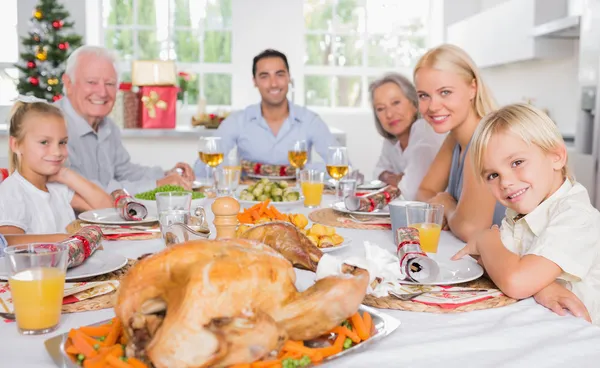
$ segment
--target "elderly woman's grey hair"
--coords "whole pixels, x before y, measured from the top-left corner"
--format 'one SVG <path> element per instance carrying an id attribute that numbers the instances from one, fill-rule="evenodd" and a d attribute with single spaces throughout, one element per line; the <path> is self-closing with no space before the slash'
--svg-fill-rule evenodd
<path id="1" fill-rule="evenodd" d="M 69 77 L 74 84 L 75 80 L 75 72 L 77 68 L 80 56 L 85 54 L 89 55 L 93 55 L 99 58 L 103 58 L 111 62 L 113 65 L 118 77 L 117 58 L 116 53 L 111 50 L 101 46 L 88 45 L 84 45 L 76 49 L 68 58 L 66 63 L 65 74 L 69 76 Z"/>
<path id="2" fill-rule="evenodd" d="M 379 134 L 383 137 L 390 140 L 396 140 L 397 137 L 387 132 L 383 127 L 377 116 L 373 102 L 375 90 L 385 84 L 389 83 L 393 83 L 398 86 L 409 101 L 414 105 L 417 110 L 417 112 L 414 117 L 413 122 L 417 120 L 419 115 L 418 112 L 418 98 L 415 86 L 409 79 L 398 73 L 390 73 L 383 76 L 383 77 L 372 82 L 369 87 L 372 108 L 373 110 L 376 128 Z"/>

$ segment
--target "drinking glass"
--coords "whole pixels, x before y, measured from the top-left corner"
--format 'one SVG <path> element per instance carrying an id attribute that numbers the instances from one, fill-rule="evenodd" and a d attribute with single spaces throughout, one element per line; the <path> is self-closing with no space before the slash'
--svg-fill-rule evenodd
<path id="1" fill-rule="evenodd" d="M 55 330 L 59 325 L 61 313 L 68 256 L 68 246 L 61 244 L 39 243 L 34 243 L 7 247 L 4 251 L 5 265 L 12 295 L 15 316 L 18 330 L 21 334 L 28 335 L 44 334 Z"/>
<path id="2" fill-rule="evenodd" d="M 338 192 L 336 194 L 337 198 L 339 198 L 343 200 L 348 196 L 354 196 L 356 193 L 357 188 L 357 184 L 358 184 L 356 179 L 343 178 L 339 182 L 338 188 Z"/>
<path id="3" fill-rule="evenodd" d="M 183 191 L 179 192 L 164 192 L 156 193 L 156 198 L 160 227 L 164 239 L 165 234 L 165 229 L 173 223 L 178 223 L 189 224 L 191 215 L 190 213 L 192 197 L 192 193 L 188 191 Z"/>
<path id="4" fill-rule="evenodd" d="M 417 203 L 410 203 L 406 204 L 406 218 L 408 226 L 418 229 L 421 247 L 424 252 L 431 253 L 437 253 L 444 211 L 443 205 L 419 202 Z"/>
<path id="5" fill-rule="evenodd" d="M 304 206 L 308 208 L 314 208 L 319 206 L 321 202 L 323 194 L 324 184 L 324 173 L 316 170 L 308 169 L 310 170 L 304 170 L 300 172 L 300 178 L 301 188 L 304 198 Z"/>
<path id="6" fill-rule="evenodd" d="M 288 158 L 291 166 L 296 167 L 296 184 L 298 185 L 300 177 L 300 171 L 304 169 L 308 159 L 308 146 L 306 140 L 299 140 L 294 143 L 293 147 L 289 150 L 288 154 Z"/>
<path id="7" fill-rule="evenodd" d="M 234 194 L 238 187 L 240 179 L 241 170 L 223 167 L 215 170 L 215 180 L 217 192 L 217 196 L 230 196 Z"/>
<path id="8" fill-rule="evenodd" d="M 348 172 L 349 168 L 348 156 L 346 147 L 334 146 L 336 147 L 328 147 L 328 152 L 326 164 L 326 168 L 329 175 L 333 178 L 335 183 L 335 188 L 336 198 L 339 202 L 340 198 L 336 195 L 339 191 L 339 180 L 345 176 Z"/>
<path id="9" fill-rule="evenodd" d="M 223 153 L 221 138 L 219 137 L 201 137 L 199 148 L 199 154 L 201 161 L 210 167 L 209 172 L 209 176 L 213 179 L 214 184 L 214 169 L 223 162 L 224 158 L 224 151 Z M 215 190 L 215 187 L 213 183 L 212 189 Z"/>

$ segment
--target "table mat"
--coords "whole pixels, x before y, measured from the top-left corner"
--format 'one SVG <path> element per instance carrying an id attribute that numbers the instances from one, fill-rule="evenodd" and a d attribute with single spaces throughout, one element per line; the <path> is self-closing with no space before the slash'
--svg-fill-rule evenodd
<path id="1" fill-rule="evenodd" d="M 309 214 L 309 219 L 314 222 L 333 227 L 357 229 L 368 230 L 390 230 L 392 225 L 384 225 L 362 224 L 351 221 L 350 217 L 342 213 L 337 212 L 330 208 L 324 208 L 313 211 Z"/>
<path id="2" fill-rule="evenodd" d="M 113 292 L 93 298 L 84 300 L 74 303 L 62 305 L 62 313 L 72 313 L 90 311 L 113 308 L 117 290 Z M 128 263 L 120 269 L 103 275 L 82 279 L 76 280 L 78 281 L 94 282 L 112 280 L 120 280 L 137 261 L 134 259 L 128 259 Z"/>
<path id="3" fill-rule="evenodd" d="M 413 301 L 402 301 L 394 297 L 390 296 L 379 298 L 367 295 L 363 301 L 363 304 L 373 307 L 383 309 L 390 309 L 408 311 L 432 313 L 444 314 L 445 313 L 460 313 L 478 310 L 482 310 L 496 308 L 506 306 L 517 302 L 517 300 L 504 295 L 495 297 L 471 304 L 465 305 L 452 309 L 443 308 L 438 306 L 429 305 Z M 497 288 L 491 280 L 482 277 L 480 279 L 461 284 L 454 285 L 454 286 L 463 287 L 488 289 Z"/>
<path id="4" fill-rule="evenodd" d="M 122 236 L 114 240 L 139 240 L 160 239 L 163 235 L 159 232 L 155 232 L 141 235 L 129 236 Z M 76 233 L 78 231 L 82 228 L 83 224 L 88 224 L 80 220 L 76 220 L 67 225 L 66 229 L 67 233 L 72 234 Z M 102 229 L 102 225 L 97 225 L 100 226 Z"/>

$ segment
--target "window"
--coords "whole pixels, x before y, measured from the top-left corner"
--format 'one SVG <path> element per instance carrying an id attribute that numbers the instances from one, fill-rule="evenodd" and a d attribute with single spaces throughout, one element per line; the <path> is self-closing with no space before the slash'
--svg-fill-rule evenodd
<path id="1" fill-rule="evenodd" d="M 304 94 L 306 105 L 328 107 L 366 107 L 368 103 L 368 84 L 387 71 L 398 71 L 410 78 L 415 63 L 428 47 L 429 0 L 304 0 L 305 29 Z"/>
<path id="2" fill-rule="evenodd" d="M 3 36 L 0 39 L 0 105 L 11 105 L 13 100 L 18 94 L 16 86 L 18 75 L 18 70 L 12 65 L 18 61 L 18 47 L 17 24 L 17 0 L 5 0 L 2 4 L 2 12 L 0 12 L 0 32 Z"/>
<path id="3" fill-rule="evenodd" d="M 102 0 L 103 43 L 106 47 L 117 50 L 121 57 L 120 71 L 123 71 L 122 80 L 130 79 L 131 60 L 176 60 L 178 71 L 188 72 L 194 80 L 187 97 L 189 104 L 196 104 L 200 96 L 205 96 L 208 105 L 230 106 L 232 97 L 232 33 L 231 29 L 232 11 L 232 0 Z"/>

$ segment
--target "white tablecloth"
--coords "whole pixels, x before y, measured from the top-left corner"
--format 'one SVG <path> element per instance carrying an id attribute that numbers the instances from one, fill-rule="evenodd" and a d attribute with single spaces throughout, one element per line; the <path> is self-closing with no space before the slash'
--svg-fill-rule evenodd
<path id="1" fill-rule="evenodd" d="M 600 367 L 600 329 L 572 316 L 560 317 L 538 305 L 531 298 L 509 306 L 495 309 L 456 314 L 436 314 L 383 310 L 401 321 L 400 327 L 393 333 L 366 351 L 323 365 L 329 367 L 366 367 L 376 363 L 378 368 L 389 367 L 441 367 L 445 368 L 486 367 L 579 367 Z M 105 320 L 115 316 L 111 309 L 98 311 L 62 315 L 60 329 L 46 336 L 22 336 L 18 334 L 14 323 L 0 323 L 0 367 L 39 368 L 52 368 L 54 364 L 45 350 L 44 341 L 53 336 L 64 333 L 73 328 Z M 390 231 L 338 229 L 339 234 L 352 239 L 351 245 L 334 253 L 341 256 L 364 255 L 363 241 L 367 240 L 394 250 Z M 155 252 L 165 248 L 161 240 L 104 242 L 105 251 L 118 253 L 133 258 L 145 253 Z M 441 238 L 438 256 L 448 257 L 461 247 L 462 243 L 445 231 Z M 314 273 L 297 270 L 299 287 L 304 288 L 310 285 L 314 279 Z M 303 207 L 284 208 L 284 212 L 309 213 Z M 212 215 L 207 207 L 209 218 L 212 224 Z"/>

